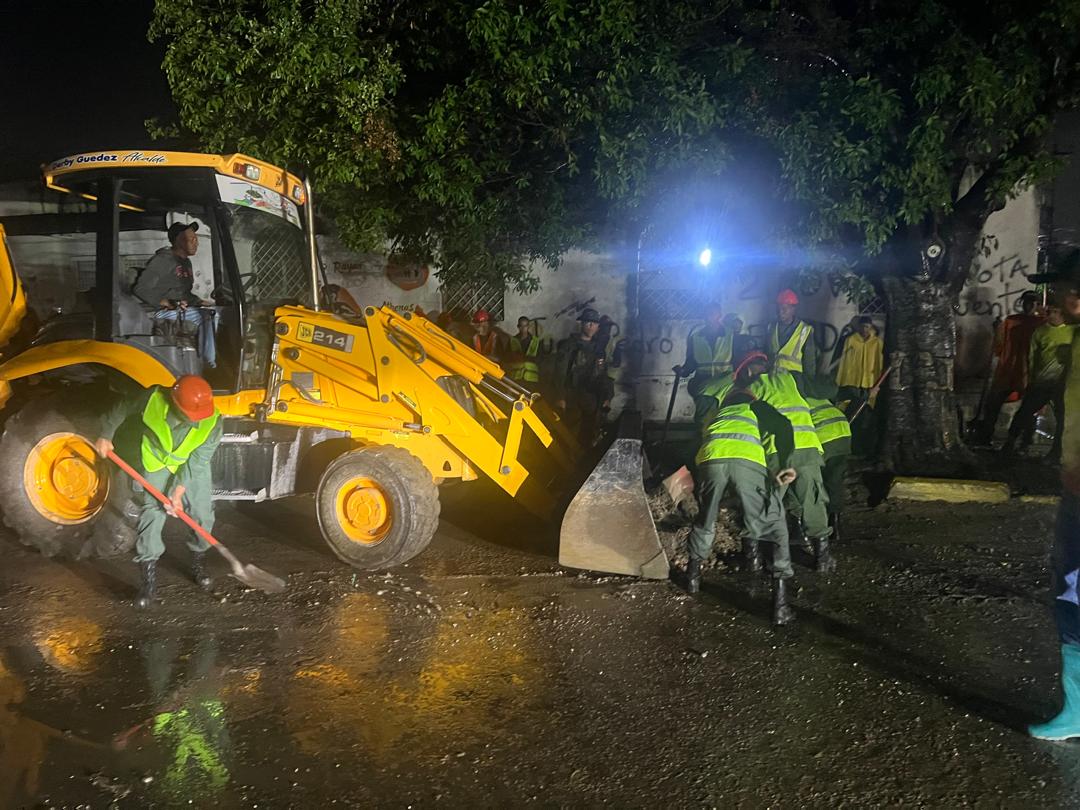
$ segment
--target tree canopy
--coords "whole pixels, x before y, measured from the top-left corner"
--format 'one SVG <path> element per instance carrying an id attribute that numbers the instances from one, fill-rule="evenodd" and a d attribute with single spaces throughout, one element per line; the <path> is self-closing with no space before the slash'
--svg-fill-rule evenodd
<path id="1" fill-rule="evenodd" d="M 1056 166 L 1045 139 L 1056 111 L 1076 105 L 1080 79 L 1080 0 L 1050 0 L 1029 7 L 1001 0 L 978 6 L 944 0 L 797 0 L 789 3 L 699 0 L 569 0 L 386 3 L 375 0 L 158 0 L 151 36 L 167 40 L 166 70 L 180 114 L 179 132 L 207 149 L 247 151 L 278 163 L 309 166 L 345 240 L 356 247 L 375 248 L 389 239 L 399 251 L 438 262 L 444 273 L 500 277 L 527 289 L 530 259 L 555 264 L 566 249 L 614 235 L 637 234 L 656 202 L 678 196 L 685 183 L 709 183 L 748 154 L 770 167 L 780 192 L 799 203 L 798 235 L 807 242 L 839 245 L 855 256 L 874 256 L 890 245 L 941 240 L 951 258 L 934 271 L 951 284 L 963 283 L 985 217 L 1020 186 L 1049 175 Z"/>

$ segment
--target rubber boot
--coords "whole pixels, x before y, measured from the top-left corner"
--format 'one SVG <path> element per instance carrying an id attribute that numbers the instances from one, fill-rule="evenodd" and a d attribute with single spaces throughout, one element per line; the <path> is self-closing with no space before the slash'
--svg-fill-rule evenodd
<path id="1" fill-rule="evenodd" d="M 830 552 L 829 537 L 823 537 L 812 540 L 816 563 L 815 570 L 822 573 L 833 573 L 836 569 L 836 563 Z"/>
<path id="2" fill-rule="evenodd" d="M 157 560 L 152 561 L 146 561 L 139 563 L 141 576 L 141 584 L 139 592 L 135 601 L 136 608 L 145 609 L 150 608 L 156 597 L 156 572 Z"/>
<path id="3" fill-rule="evenodd" d="M 742 548 L 743 556 L 744 570 L 753 573 L 760 572 L 762 565 L 759 546 L 759 541 L 745 537 Z"/>
<path id="4" fill-rule="evenodd" d="M 691 557 L 688 561 L 686 569 L 686 592 L 692 594 L 696 594 L 700 591 L 701 571 L 701 560 Z"/>
<path id="5" fill-rule="evenodd" d="M 1029 732 L 1032 737 L 1045 740 L 1064 740 L 1080 736 L 1080 647 L 1068 643 L 1061 646 L 1062 662 L 1061 680 L 1063 691 L 1063 707 L 1057 715 L 1046 723 L 1029 726 Z"/>
<path id="6" fill-rule="evenodd" d="M 834 543 L 840 543 L 840 514 L 835 512 L 829 515 L 829 524 L 832 529 L 832 533 L 831 538 Z"/>
<path id="7" fill-rule="evenodd" d="M 999 451 L 1004 457 L 1011 457 L 1016 455 L 1016 438 L 1010 435 L 1002 446 Z"/>
<path id="8" fill-rule="evenodd" d="M 203 590 L 209 590 L 212 585 L 212 579 L 207 570 L 205 556 L 206 558 L 206 551 L 193 553 L 191 569 L 194 582 Z"/>
<path id="9" fill-rule="evenodd" d="M 774 578 L 772 582 L 772 621 L 775 626 L 783 626 L 789 624 L 795 620 L 795 613 L 788 600 L 790 587 L 788 578 Z"/>

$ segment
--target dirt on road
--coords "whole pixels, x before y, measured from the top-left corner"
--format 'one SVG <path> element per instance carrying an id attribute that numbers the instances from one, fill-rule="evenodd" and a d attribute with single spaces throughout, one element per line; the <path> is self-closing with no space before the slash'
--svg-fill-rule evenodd
<path id="1" fill-rule="evenodd" d="M 380 574 L 357 573 L 336 561 L 319 539 L 306 502 L 219 509 L 218 531 L 240 555 L 290 580 L 285 596 L 267 597 L 220 575 L 212 595 L 200 593 L 184 578 L 184 545 L 174 528 L 158 608 L 143 615 L 131 609 L 136 573 L 132 563 L 49 561 L 5 538 L 0 605 L 0 807 L 165 807 L 574 806 L 669 807 L 1074 806 L 1080 801 L 1080 746 L 1036 742 L 1023 735 L 1023 724 L 1049 716 L 1058 705 L 1057 652 L 1047 584 L 1054 506 L 1013 501 L 1001 506 L 888 503 L 851 509 L 838 550 L 840 572 L 827 578 L 798 567 L 797 625 L 779 632 L 770 627 L 767 584 L 722 566 L 708 572 L 703 594 L 691 599 L 670 583 L 581 574 L 555 565 L 552 533 L 519 515 L 493 524 L 485 490 L 450 492 L 443 525 L 431 549 L 408 566 Z"/>

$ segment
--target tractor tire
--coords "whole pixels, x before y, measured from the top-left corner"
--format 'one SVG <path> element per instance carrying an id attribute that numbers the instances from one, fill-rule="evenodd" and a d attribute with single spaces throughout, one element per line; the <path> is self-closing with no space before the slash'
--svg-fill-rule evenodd
<path id="1" fill-rule="evenodd" d="M 0 513 L 5 524 L 16 533 L 23 544 L 37 548 L 46 556 L 86 557 L 92 550 L 87 541 L 108 496 L 108 472 L 94 451 L 92 441 L 97 431 L 93 418 L 79 415 L 61 405 L 59 398 L 47 397 L 29 401 L 7 421 L 0 439 Z"/>
<path id="2" fill-rule="evenodd" d="M 351 451 L 340 456 L 329 465 L 321 478 L 316 495 L 316 510 L 321 531 L 326 541 L 338 557 L 355 568 L 366 570 L 379 570 L 402 564 L 420 553 L 429 543 L 438 525 L 440 509 L 437 487 L 431 474 L 418 459 L 405 449 L 389 446 L 372 446 Z"/>

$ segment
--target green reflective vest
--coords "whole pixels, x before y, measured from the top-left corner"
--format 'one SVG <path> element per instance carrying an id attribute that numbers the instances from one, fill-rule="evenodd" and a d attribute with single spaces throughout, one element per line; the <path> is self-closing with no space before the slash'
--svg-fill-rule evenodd
<path id="1" fill-rule="evenodd" d="M 695 404 L 700 413 L 704 414 L 702 421 L 704 435 L 711 419 L 733 387 L 735 382 L 733 373 L 728 372 L 707 380 L 700 391 L 695 395 Z M 709 402 L 706 398 L 710 398 L 714 401 Z M 698 404 L 705 402 L 708 404 Z"/>
<path id="2" fill-rule="evenodd" d="M 811 417 L 826 456 L 837 455 L 849 455 L 851 451 L 851 428 L 846 416 L 837 407 L 827 400 L 807 398 L 807 402 L 811 409 Z"/>
<path id="3" fill-rule="evenodd" d="M 813 331 L 812 327 L 805 322 L 800 320 L 789 338 L 781 348 L 779 344 L 779 323 L 774 323 L 770 335 L 770 353 L 775 359 L 776 368 L 799 373 L 803 371 L 802 359 L 804 346 L 811 336 Z"/>
<path id="4" fill-rule="evenodd" d="M 540 339 L 536 336 L 531 337 L 527 347 L 523 347 L 521 339 L 515 335 L 510 338 L 510 350 L 512 355 L 523 355 L 526 359 L 522 361 L 513 361 L 508 364 L 510 377 L 515 380 L 527 382 L 539 382 L 539 366 L 535 359 L 539 355 Z"/>
<path id="5" fill-rule="evenodd" d="M 815 449 L 820 453 L 822 449 L 810 412 L 810 407 L 799 391 L 794 378 L 790 373 L 774 372 L 769 374 L 763 374 L 752 383 L 749 390 L 758 398 L 769 404 L 783 415 L 792 425 L 795 449 Z"/>
<path id="6" fill-rule="evenodd" d="M 695 462 L 701 464 L 708 461 L 741 459 L 766 467 L 766 461 L 757 419 L 749 405 L 742 403 L 724 407 L 718 410 L 706 427 L 703 442 L 696 455 Z"/>
<path id="7" fill-rule="evenodd" d="M 206 441 L 217 422 L 220 415 L 216 408 L 211 416 L 200 421 L 189 430 L 179 446 L 174 446 L 174 439 L 166 418 L 170 405 L 169 400 L 162 389 L 158 388 L 152 393 L 142 414 L 142 420 L 145 426 L 141 444 L 141 458 L 143 469 L 147 472 L 155 472 L 164 468 L 173 474 L 185 463 L 193 452 Z"/>
<path id="8" fill-rule="evenodd" d="M 711 343 L 701 329 L 692 334 L 690 338 L 692 357 L 695 363 L 697 374 L 707 377 L 713 377 L 732 370 L 733 336 L 730 331 L 726 330 Z"/>

